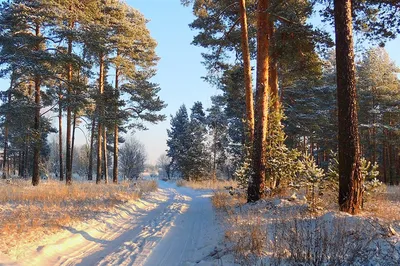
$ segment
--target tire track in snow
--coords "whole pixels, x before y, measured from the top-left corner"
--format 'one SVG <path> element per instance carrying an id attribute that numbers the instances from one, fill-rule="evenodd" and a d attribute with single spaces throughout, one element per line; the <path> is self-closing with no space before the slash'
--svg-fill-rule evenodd
<path id="1" fill-rule="evenodd" d="M 119 265 L 123 266 L 148 265 L 193 265 L 207 257 L 214 248 L 219 235 L 215 228 L 214 214 L 209 197 L 210 193 L 176 186 L 175 184 L 160 182 L 160 189 L 153 193 L 151 197 L 128 204 L 117 206 L 115 212 L 101 216 L 95 221 L 84 223 L 73 228 L 68 228 L 53 239 L 51 244 L 40 247 L 23 261 L 19 261 L 20 265 L 91 265 Z"/>
<path id="2" fill-rule="evenodd" d="M 123 266 L 134 265 L 142 265 L 144 261 L 151 252 L 152 250 L 173 225 L 176 218 L 186 210 L 188 203 L 191 199 L 178 194 L 175 189 L 168 189 L 173 194 L 167 204 L 161 208 L 158 208 L 156 213 L 148 215 L 148 219 L 140 223 L 140 228 L 135 228 L 132 232 L 127 232 L 122 235 L 122 241 L 114 240 L 111 247 L 112 251 L 106 249 L 101 252 L 103 254 L 109 254 L 99 261 L 96 260 L 99 254 L 93 254 L 94 261 L 86 257 L 79 265 L 119 265 Z"/>

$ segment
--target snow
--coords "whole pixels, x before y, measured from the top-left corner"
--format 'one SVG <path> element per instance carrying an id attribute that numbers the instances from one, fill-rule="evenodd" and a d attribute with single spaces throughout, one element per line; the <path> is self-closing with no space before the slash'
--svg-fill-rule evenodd
<path id="1" fill-rule="evenodd" d="M 212 191 L 196 191 L 188 188 L 178 187 L 174 184 L 160 181 L 158 191 L 151 193 L 143 199 L 129 202 L 116 206 L 111 212 L 103 214 L 99 217 L 71 226 L 64 227 L 62 231 L 32 243 L 29 247 L 24 246 L 24 251 L 14 253 L 23 255 L 17 258 L 8 258 L 0 252 L 0 265 L 196 265 L 214 265 L 214 260 L 222 249 L 218 246 L 223 231 L 216 219 L 211 203 Z"/>
<path id="2" fill-rule="evenodd" d="M 238 262 L 251 265 L 312 265 L 316 263 L 320 265 L 331 265 L 325 261 L 335 259 L 339 265 L 358 265 L 400 265 L 400 235 L 398 230 L 399 222 L 391 223 L 372 216 L 353 216 L 346 213 L 335 211 L 321 211 L 317 213 L 310 213 L 308 206 L 303 199 L 277 198 L 261 200 L 255 203 L 248 203 L 236 208 L 226 221 L 228 228 L 228 245 L 232 245 L 233 252 Z M 256 243 L 254 239 L 262 242 L 262 255 L 255 256 L 249 244 Z M 311 254 L 315 257 L 308 258 L 304 254 Z M 255 235 L 248 232 L 260 232 Z M 252 238 L 253 242 L 247 241 Z"/>
<path id="3" fill-rule="evenodd" d="M 328 248 L 327 252 L 333 256 L 347 256 L 348 251 L 361 254 L 370 261 L 370 265 L 400 265 L 393 262 L 400 261 L 400 223 L 397 221 L 388 226 L 377 218 L 350 215 L 334 211 L 321 212 L 311 215 L 308 211 L 308 206 L 301 195 L 261 200 L 255 203 L 233 207 L 231 215 L 221 211 L 215 212 L 211 204 L 212 190 L 196 190 L 185 187 L 179 187 L 174 183 L 159 181 L 159 189 L 146 195 L 141 199 L 119 204 L 112 210 L 81 222 L 66 226 L 59 232 L 40 239 L 32 238 L 29 244 L 15 246 L 16 250 L 5 255 L 0 253 L 0 265 L 150 265 L 182 265 L 186 266 L 201 265 L 239 265 L 243 262 L 253 265 L 283 262 L 287 264 L 293 263 L 287 254 L 303 256 L 304 250 L 319 254 L 320 241 L 324 241 Z M 252 238 L 262 241 L 268 240 L 262 247 L 261 257 L 255 258 L 248 248 Z M 242 250 L 246 260 L 239 258 L 235 250 Z M 353 265 L 365 265 L 361 260 Z"/>

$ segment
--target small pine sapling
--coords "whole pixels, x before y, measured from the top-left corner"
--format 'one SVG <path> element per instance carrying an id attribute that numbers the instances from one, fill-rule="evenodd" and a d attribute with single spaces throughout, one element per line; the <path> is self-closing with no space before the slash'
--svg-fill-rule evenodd
<path id="1" fill-rule="evenodd" d="M 325 174 L 323 170 L 324 169 L 319 168 L 316 163 L 314 159 L 310 154 L 306 153 L 302 161 L 303 163 L 303 170 L 301 171 L 300 178 L 300 185 L 309 188 L 311 188 L 311 210 L 314 211 L 316 210 L 316 188 L 319 187 L 324 180 Z"/>

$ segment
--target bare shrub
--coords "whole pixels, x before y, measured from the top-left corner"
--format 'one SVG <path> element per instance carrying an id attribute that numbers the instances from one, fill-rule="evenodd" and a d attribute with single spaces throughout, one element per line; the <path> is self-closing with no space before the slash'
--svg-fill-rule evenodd
<path id="1" fill-rule="evenodd" d="M 236 219 L 232 220 L 236 222 L 231 228 L 232 229 L 226 231 L 225 236 L 232 244 L 231 248 L 234 254 L 236 259 L 243 265 L 255 265 L 259 258 L 263 253 L 266 247 L 267 232 L 264 227 L 260 218 L 249 217 L 246 222 Z"/>
<path id="2" fill-rule="evenodd" d="M 278 265 L 284 264 L 299 265 L 366 265 L 376 260 L 384 260 L 387 265 L 395 265 L 400 257 L 393 244 L 385 240 L 382 235 L 384 231 L 378 224 L 360 218 L 347 216 L 336 216 L 332 213 L 329 213 L 319 218 L 308 217 L 289 219 L 284 220 L 280 219 L 276 219 L 270 226 L 272 234 L 269 242 L 268 249 L 270 252 L 270 260 L 271 264 Z"/>
<path id="3" fill-rule="evenodd" d="M 242 265 L 353 265 L 397 265 L 400 260 L 400 249 L 399 236 L 388 223 L 376 218 L 349 215 L 337 212 L 330 212 L 322 215 L 310 212 L 303 200 L 297 200 L 291 201 L 286 199 L 274 198 L 262 200 L 254 204 L 239 205 L 240 207 L 230 207 L 232 200 L 224 194 L 219 194 L 215 196 L 218 208 L 230 210 L 223 217 L 227 227 L 225 235 L 228 245 L 238 262 Z"/>

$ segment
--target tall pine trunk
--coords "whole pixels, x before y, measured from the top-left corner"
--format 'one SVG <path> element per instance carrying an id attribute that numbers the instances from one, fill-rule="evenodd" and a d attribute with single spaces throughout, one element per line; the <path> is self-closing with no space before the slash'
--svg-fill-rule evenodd
<path id="1" fill-rule="evenodd" d="M 373 145 L 373 152 L 372 161 L 373 163 L 377 162 L 377 157 L 376 153 L 377 149 L 377 142 L 376 125 L 376 115 L 374 111 L 372 115 L 373 117 L 373 127 L 372 131 Z M 373 107 L 375 110 L 375 93 L 373 90 L 372 102 L 373 100 Z"/>
<path id="2" fill-rule="evenodd" d="M 23 151 L 19 151 L 19 155 L 18 166 L 18 176 L 21 177 L 23 161 Z"/>
<path id="3" fill-rule="evenodd" d="M 76 122 L 76 112 L 74 112 L 73 119 L 72 131 L 71 148 L 71 157 L 70 162 L 71 166 L 70 164 L 71 171 L 72 173 L 73 165 L 74 148 L 75 142 L 75 138 Z"/>
<path id="4" fill-rule="evenodd" d="M 41 99 L 40 76 L 37 74 L 35 74 L 34 82 L 35 96 L 35 106 L 34 129 L 35 136 L 34 143 L 34 147 L 33 166 L 32 185 L 35 186 L 39 185 L 40 179 L 39 167 L 40 165 L 40 154 L 41 146 L 40 121 Z M 35 36 L 39 38 L 40 32 L 40 27 L 37 23 L 35 30 Z M 40 43 L 37 43 L 35 50 L 38 51 L 40 50 Z"/>
<path id="5" fill-rule="evenodd" d="M 72 183 L 72 163 L 71 130 L 71 120 L 72 108 L 71 104 L 72 88 L 73 71 L 72 67 L 72 63 L 68 63 L 67 74 L 68 85 L 67 94 L 67 112 L 66 145 L 66 184 L 69 185 Z M 70 36 L 68 39 L 68 56 L 71 57 L 72 53 L 72 39 Z M 72 30 L 74 24 L 72 21 L 70 26 Z"/>
<path id="6" fill-rule="evenodd" d="M 275 51 L 274 53 L 271 53 L 271 59 L 269 63 L 269 72 L 268 81 L 270 90 L 271 100 L 273 101 L 272 110 L 272 111 L 277 112 L 279 112 L 280 104 L 279 92 L 278 87 L 278 57 Z M 273 37 L 275 32 L 274 23 L 271 19 L 268 26 L 268 32 L 270 40 L 274 41 Z M 270 123 L 281 122 L 279 121 L 270 121 Z"/>
<path id="7" fill-rule="evenodd" d="M 256 97 L 255 120 L 255 127 L 253 149 L 253 158 L 252 163 L 253 169 L 253 173 L 249 181 L 248 194 L 248 201 L 251 202 L 258 200 L 264 196 L 265 184 L 266 156 L 266 141 L 268 117 L 268 81 L 269 59 L 269 39 L 268 32 L 269 16 L 267 12 L 269 4 L 269 0 L 259 0 L 257 8 L 257 70 Z"/>
<path id="8" fill-rule="evenodd" d="M 339 202 L 340 210 L 352 214 L 356 214 L 361 210 L 362 202 L 362 177 L 360 169 L 360 149 L 358 129 L 357 102 L 357 98 L 355 82 L 355 69 L 353 43 L 352 28 L 352 11 L 351 0 L 334 0 L 334 6 L 335 26 L 336 48 L 337 82 L 338 121 L 339 132 L 338 133 L 339 167 Z"/>
<path id="9" fill-rule="evenodd" d="M 88 180 L 93 180 L 93 152 L 94 144 L 95 126 L 95 120 L 96 118 L 94 114 L 92 118 L 91 133 L 90 145 L 89 156 L 88 174 Z"/>
<path id="10" fill-rule="evenodd" d="M 59 176 L 60 181 L 63 181 L 64 176 L 63 165 L 63 151 L 62 124 L 62 92 L 60 87 L 59 96 L 59 113 L 58 117 L 59 127 L 59 168 L 60 178 Z"/>
<path id="11" fill-rule="evenodd" d="M 248 139 L 251 146 L 254 140 L 254 114 L 253 91 L 252 84 L 251 75 L 252 77 L 251 71 L 250 56 L 248 34 L 248 29 L 246 7 L 245 0 L 239 0 L 240 7 L 240 11 L 241 37 L 241 42 L 243 62 L 244 72 L 245 88 L 246 110 L 247 129 L 249 133 Z"/>
<path id="12" fill-rule="evenodd" d="M 4 179 L 8 177 L 9 175 L 9 167 L 7 163 L 8 161 L 8 146 L 9 126 L 10 116 L 9 114 L 10 110 L 9 109 L 6 115 L 4 127 L 4 141 L 3 160 L 3 166 L 2 164 L 3 172 L 3 177 Z M 7 98 L 8 104 L 8 109 L 11 108 L 11 97 L 13 86 L 13 75 L 11 75 L 10 88 L 8 92 L 8 100 Z"/>
<path id="13" fill-rule="evenodd" d="M 114 137 L 113 158 L 113 183 L 116 184 L 118 183 L 118 155 L 119 149 L 118 136 L 119 132 L 118 123 L 118 111 L 119 91 L 119 69 L 117 65 L 116 70 L 115 85 L 115 89 L 116 99 L 114 114 L 115 118 L 114 125 Z"/>
<path id="14" fill-rule="evenodd" d="M 28 145 L 29 141 L 28 136 L 26 136 L 24 142 L 24 152 L 23 159 L 22 174 L 24 178 L 27 178 L 28 176 L 28 159 L 29 149 Z"/>
<path id="15" fill-rule="evenodd" d="M 103 104 L 104 82 L 104 77 L 105 71 L 104 67 L 105 62 L 104 61 L 105 57 L 103 52 L 102 51 L 99 55 L 99 66 L 100 70 L 99 77 L 99 94 L 98 111 L 99 109 L 98 116 L 98 128 L 97 149 L 97 165 L 96 182 L 98 185 L 101 181 L 102 173 L 102 143 L 103 145 L 102 137 L 103 127 L 102 123 L 103 115 Z"/>
<path id="16" fill-rule="evenodd" d="M 108 184 L 108 178 L 109 180 L 108 171 L 108 164 L 107 141 L 107 129 L 104 125 L 103 134 L 103 149 L 104 172 L 105 183 Z"/>
<path id="17" fill-rule="evenodd" d="M 118 154 L 119 150 L 118 143 L 118 125 L 119 124 L 115 123 L 114 128 L 114 148 L 113 153 L 114 151 L 113 166 L 113 183 L 116 184 L 118 183 Z"/>

